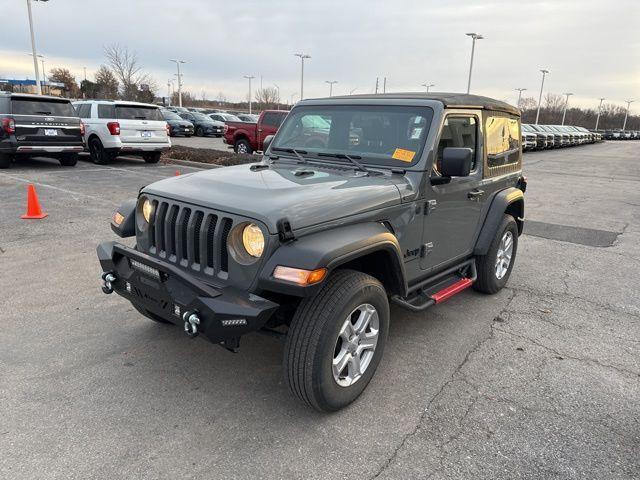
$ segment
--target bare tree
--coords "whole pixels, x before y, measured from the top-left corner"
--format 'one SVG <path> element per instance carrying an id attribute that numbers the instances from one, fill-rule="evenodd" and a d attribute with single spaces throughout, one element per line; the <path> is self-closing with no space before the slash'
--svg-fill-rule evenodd
<path id="1" fill-rule="evenodd" d="M 141 88 L 141 85 L 150 86 L 154 83 L 150 76 L 142 72 L 142 67 L 140 64 L 136 53 L 123 46 L 117 44 L 113 44 L 104 47 L 105 55 L 112 69 L 120 84 L 121 94 L 122 98 L 128 100 L 138 100 L 142 92 L 152 91 L 151 88 Z M 148 97 L 147 93 L 143 93 L 142 97 Z"/>
<path id="2" fill-rule="evenodd" d="M 565 105 L 565 100 L 564 96 L 556 94 L 549 92 L 544 97 L 544 101 L 543 105 L 546 110 L 551 111 L 559 112 L 563 110 Z"/>
<path id="3" fill-rule="evenodd" d="M 256 102 L 264 108 L 268 108 L 280 102 L 278 91 L 275 87 L 267 87 L 265 88 L 259 89 L 256 91 L 255 98 Z"/>
<path id="4" fill-rule="evenodd" d="M 218 103 L 223 104 L 228 102 L 228 97 L 221 91 L 220 91 L 217 96 L 216 98 L 218 102 Z"/>
<path id="5" fill-rule="evenodd" d="M 521 99 L 520 104 L 518 107 L 522 110 L 530 110 L 537 108 L 537 101 L 532 97 L 525 97 Z"/>

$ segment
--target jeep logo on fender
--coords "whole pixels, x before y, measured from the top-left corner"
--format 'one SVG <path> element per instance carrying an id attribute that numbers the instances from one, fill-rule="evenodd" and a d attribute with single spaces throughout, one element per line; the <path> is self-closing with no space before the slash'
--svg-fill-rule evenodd
<path id="1" fill-rule="evenodd" d="M 418 248 L 411 250 L 407 249 L 405 253 L 404 254 L 404 258 L 407 258 L 417 256 L 420 252 L 420 248 Z"/>

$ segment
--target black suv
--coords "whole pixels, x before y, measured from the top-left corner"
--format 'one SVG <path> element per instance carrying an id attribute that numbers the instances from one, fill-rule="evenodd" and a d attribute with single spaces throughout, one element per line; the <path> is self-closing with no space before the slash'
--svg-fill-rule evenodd
<path id="1" fill-rule="evenodd" d="M 83 151 L 83 126 L 69 99 L 56 97 L 0 92 L 0 168 L 8 168 L 15 159 L 28 156 L 43 156 L 57 158 L 63 166 L 73 166 L 77 163 L 78 153 Z"/>
<path id="2" fill-rule="evenodd" d="M 422 311 L 470 287 L 491 295 L 504 287 L 513 268 L 524 221 L 524 190 L 519 110 L 503 102 L 468 94 L 383 94 L 304 100 L 295 105 L 274 137 L 266 139 L 263 161 L 168 178 L 147 186 L 115 212 L 110 226 L 119 237 L 136 237 L 135 248 L 111 241 L 98 245 L 104 293 L 118 292 L 145 316 L 157 322 L 179 324 L 191 338 L 199 333 L 231 350 L 238 349 L 240 336 L 256 330 L 285 338 L 284 375 L 292 392 L 311 407 L 327 411 L 340 409 L 358 397 L 372 377 L 382 357 L 389 327 L 391 302 L 413 311 Z M 319 134 L 317 124 L 326 125 Z"/>

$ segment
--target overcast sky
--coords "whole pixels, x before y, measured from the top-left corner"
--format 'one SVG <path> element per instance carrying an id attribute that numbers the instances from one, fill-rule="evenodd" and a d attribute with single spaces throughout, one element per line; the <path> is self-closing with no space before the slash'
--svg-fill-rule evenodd
<path id="1" fill-rule="evenodd" d="M 486 0 L 459 0 L 443 1 L 421 0 L 249 0 L 237 1 L 191 0 L 54 0 L 32 3 L 38 51 L 46 57 L 46 69 L 57 66 L 70 68 L 80 81 L 86 65 L 89 79 L 104 60 L 103 45 L 117 42 L 136 51 L 145 70 L 152 74 L 164 95 L 176 66 L 167 59 L 184 58 L 184 88 L 200 97 L 203 90 L 210 99 L 222 92 L 232 101 L 245 98 L 248 84 L 243 75 L 256 75 L 255 86 L 279 84 L 283 101 L 299 90 L 300 60 L 292 55 L 300 51 L 313 56 L 305 65 L 305 97 L 327 96 L 329 89 L 324 80 L 337 80 L 333 94 L 373 92 L 376 76 L 387 77 L 387 91 L 420 91 L 424 82 L 437 84 L 431 91 L 465 91 L 472 43 L 465 32 L 479 32 L 487 38 L 477 43 L 471 92 L 515 102 L 518 87 L 529 89 L 523 94 L 537 98 L 540 85 L 540 67 L 550 70 L 544 92 L 573 92 L 572 103 L 595 107 L 600 96 L 620 105 L 625 98 L 640 98 L 640 0 Z M 33 78 L 26 0 L 0 0 L 3 22 L 0 49 L 0 77 Z"/>

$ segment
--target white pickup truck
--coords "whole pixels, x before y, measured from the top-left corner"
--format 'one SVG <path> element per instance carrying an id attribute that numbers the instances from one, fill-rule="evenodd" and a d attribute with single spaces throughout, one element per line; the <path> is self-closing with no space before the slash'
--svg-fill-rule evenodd
<path id="1" fill-rule="evenodd" d="M 85 126 L 85 134 L 84 139 L 92 160 L 95 164 L 106 164 L 120 154 L 140 155 L 148 163 L 157 163 L 160 158 L 162 151 L 171 147 L 168 125 L 161 114 L 159 107 L 155 105 L 135 102 L 102 100 L 87 100 L 73 103 Z"/>

